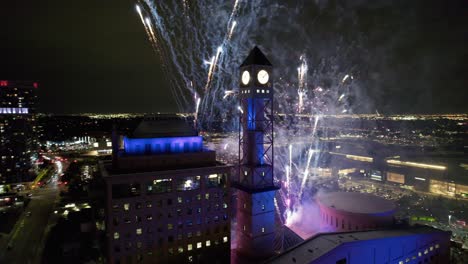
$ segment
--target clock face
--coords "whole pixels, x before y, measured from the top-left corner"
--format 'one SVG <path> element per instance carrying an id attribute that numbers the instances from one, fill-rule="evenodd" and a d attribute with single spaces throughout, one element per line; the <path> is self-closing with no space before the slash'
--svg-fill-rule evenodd
<path id="1" fill-rule="evenodd" d="M 242 74 L 242 75 L 241 79 L 243 84 L 246 85 L 249 83 L 250 79 L 250 73 L 248 71 L 244 71 Z"/>
<path id="2" fill-rule="evenodd" d="M 257 75 L 258 82 L 261 84 L 265 84 L 267 83 L 269 79 L 269 75 L 267 71 L 265 70 L 260 70 Z"/>

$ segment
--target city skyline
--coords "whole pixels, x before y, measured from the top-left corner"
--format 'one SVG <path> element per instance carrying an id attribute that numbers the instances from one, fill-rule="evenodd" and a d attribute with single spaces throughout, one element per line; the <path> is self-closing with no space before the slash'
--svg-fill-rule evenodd
<path id="1" fill-rule="evenodd" d="M 0 6 L 5 12 L 1 19 L 5 40 L 1 42 L 0 54 L 2 61 L 0 79 L 14 80 L 19 79 L 38 80 L 40 84 L 40 98 L 39 111 L 47 113 L 109 113 L 128 112 L 139 113 L 178 112 L 170 86 L 171 80 L 179 78 L 176 73 L 164 74 L 161 57 L 154 53 L 135 9 L 135 1 L 125 0 L 113 2 L 112 6 L 92 1 L 81 1 L 77 4 L 51 0 L 46 3 L 4 2 Z M 360 73 L 360 79 L 364 82 L 359 87 L 360 98 L 367 101 L 351 109 L 356 113 L 378 113 L 385 114 L 466 113 L 468 109 L 464 101 L 467 97 L 464 56 L 468 55 L 463 43 L 467 19 L 463 14 L 463 1 L 441 4 L 434 1 L 425 2 L 423 9 L 418 3 L 389 5 L 379 1 L 368 7 L 363 3 L 333 5 L 330 1 L 320 1 L 295 14 L 302 24 L 291 24 L 291 31 L 297 31 L 297 27 L 313 27 L 319 39 L 324 40 L 316 46 L 336 43 L 351 34 L 363 34 L 368 40 L 354 39 L 366 47 L 357 53 L 380 59 L 371 65 L 365 65 L 366 60 L 360 61 L 358 66 L 367 69 L 365 74 Z M 276 38 L 280 31 L 268 36 L 253 24 L 248 30 L 265 46 L 267 53 L 274 54 L 279 50 L 260 41 Z M 340 22 L 329 22 L 339 17 L 343 20 L 355 18 L 358 24 L 347 28 Z M 285 70 L 297 61 L 285 61 L 281 63 L 273 62 L 280 72 Z M 309 61 L 310 72 L 317 68 L 318 58 Z M 291 38 L 284 45 L 297 46 L 298 39 Z M 386 28 L 394 29 L 391 35 L 382 35 Z M 294 9 L 294 3 L 286 2 L 284 8 Z M 349 10 L 351 18 L 346 18 L 344 10 Z M 393 15 L 383 15 L 382 10 L 386 10 Z M 236 75 L 235 70 L 229 70 L 227 74 Z M 376 71 L 369 71 L 368 67 L 375 67 Z M 376 45 L 375 49 L 366 48 L 370 45 Z M 385 50 L 385 54 L 379 53 L 379 49 Z M 407 29 L 402 23 L 409 23 Z M 205 66 L 204 75 L 209 70 Z M 380 26 L 372 25 L 373 21 Z"/>

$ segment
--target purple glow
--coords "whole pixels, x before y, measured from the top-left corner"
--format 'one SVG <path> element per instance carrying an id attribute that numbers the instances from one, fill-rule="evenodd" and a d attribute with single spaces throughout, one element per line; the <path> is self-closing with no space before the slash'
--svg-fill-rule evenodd
<path id="1" fill-rule="evenodd" d="M 193 136 L 191 137 L 178 137 L 156 138 L 132 138 L 124 137 L 124 145 L 125 153 L 132 154 L 152 154 L 173 153 L 196 152 L 202 151 L 203 147 L 203 140 L 201 136 Z"/>
<path id="2" fill-rule="evenodd" d="M 27 114 L 29 113 L 29 109 L 27 108 L 0 108 L 0 114 Z"/>

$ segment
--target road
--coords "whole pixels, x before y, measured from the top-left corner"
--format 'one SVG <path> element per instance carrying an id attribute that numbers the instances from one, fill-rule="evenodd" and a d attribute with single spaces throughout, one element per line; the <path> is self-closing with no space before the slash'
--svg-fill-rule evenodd
<path id="1" fill-rule="evenodd" d="M 51 226 L 55 220 L 54 208 L 59 196 L 59 189 L 57 185 L 57 178 L 62 170 L 62 163 L 56 165 L 57 171 L 52 177 L 50 182 L 44 187 L 35 189 L 31 192 L 33 195 L 27 207 L 18 220 L 15 226 L 8 236 L 8 241 L 6 244 L 12 246 L 9 250 L 5 248 L 0 248 L 0 263 L 14 263 L 35 264 L 41 262 L 42 252 L 50 224 Z"/>

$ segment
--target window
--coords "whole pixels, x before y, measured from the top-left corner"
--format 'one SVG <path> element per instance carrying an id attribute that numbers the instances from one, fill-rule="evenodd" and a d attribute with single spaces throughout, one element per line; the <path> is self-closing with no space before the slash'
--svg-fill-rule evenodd
<path id="1" fill-rule="evenodd" d="M 119 239 L 120 236 L 118 232 L 114 232 L 114 238 L 115 240 Z"/>
<path id="2" fill-rule="evenodd" d="M 142 206 L 140 202 L 136 203 L 136 209 L 141 209 Z"/>
<path id="3" fill-rule="evenodd" d="M 125 203 L 124 206 L 124 211 L 129 211 L 130 209 L 130 204 L 129 203 Z"/>
<path id="4" fill-rule="evenodd" d="M 213 188 L 226 187 L 226 175 L 224 174 L 211 174 L 207 176 L 206 180 L 206 184 L 207 188 Z M 247 171 L 244 171 L 244 174 L 247 175 Z"/>
<path id="5" fill-rule="evenodd" d="M 211 246 L 211 241 L 209 240 L 206 241 L 206 245 L 207 247 Z"/>
<path id="6" fill-rule="evenodd" d="M 202 247 L 202 242 L 197 242 L 197 249 Z"/>
<path id="7" fill-rule="evenodd" d="M 141 195 L 140 194 L 140 184 L 136 183 L 132 184 L 113 184 L 112 187 L 112 198 L 116 199 L 121 198 L 127 198 L 137 196 Z"/>
<path id="8" fill-rule="evenodd" d="M 169 248 L 168 251 L 169 255 L 173 255 L 174 253 L 174 252 L 173 248 Z"/>
<path id="9" fill-rule="evenodd" d="M 149 208 L 153 207 L 152 206 L 152 203 L 149 201 L 146 202 L 146 207 Z"/>
<path id="10" fill-rule="evenodd" d="M 263 203 L 262 205 L 261 208 L 262 206 L 262 211 L 266 210 L 265 209 L 265 205 Z"/>
<path id="11" fill-rule="evenodd" d="M 201 231 L 197 231 L 196 234 L 197 237 L 200 237 L 201 235 Z"/>
<path id="12" fill-rule="evenodd" d="M 147 217 L 146 217 L 148 221 L 152 220 L 152 215 L 147 215 Z"/>
<path id="13" fill-rule="evenodd" d="M 192 238 L 193 235 L 192 232 L 188 232 L 187 234 L 187 238 Z"/>
<path id="14" fill-rule="evenodd" d="M 119 224 L 119 220 L 116 216 L 115 218 L 114 216 L 113 221 L 114 226 L 117 226 Z"/>
<path id="15" fill-rule="evenodd" d="M 223 243 L 227 243 L 228 241 L 228 237 L 226 236 L 224 237 L 223 238 Z"/>
<path id="16" fill-rule="evenodd" d="M 205 194 L 205 199 L 208 200 L 209 200 L 210 196 L 210 194 L 208 193 Z"/>
<path id="17" fill-rule="evenodd" d="M 137 242 L 137 247 L 139 250 L 142 246 L 142 242 Z"/>
<path id="18" fill-rule="evenodd" d="M 200 176 L 185 176 L 187 177 L 183 177 L 177 178 L 176 187 L 177 191 L 186 191 L 199 189 L 200 185 Z"/>
<path id="19" fill-rule="evenodd" d="M 177 199 L 178 203 L 182 203 L 183 201 L 182 197 L 177 197 Z"/>
<path id="20" fill-rule="evenodd" d="M 147 183 L 147 194 L 158 194 L 170 192 L 172 191 L 172 179 L 168 178 L 164 178 L 166 179 L 160 179 L 154 180 L 151 182 Z"/>
<path id="21" fill-rule="evenodd" d="M 167 226 L 168 230 L 172 230 L 173 229 L 173 225 L 169 223 L 168 225 L 167 223 Z"/>
<path id="22" fill-rule="evenodd" d="M 193 247 L 192 244 L 188 244 L 187 249 L 188 251 L 192 251 Z"/>
<path id="23" fill-rule="evenodd" d="M 142 234 L 142 230 L 143 229 L 140 228 L 136 229 L 136 233 L 137 235 L 141 235 Z"/>
<path id="24" fill-rule="evenodd" d="M 346 258 L 342 258 L 342 259 L 336 261 L 336 264 L 346 264 L 347 263 L 347 259 Z"/>
<path id="25" fill-rule="evenodd" d="M 201 199 L 201 194 L 197 194 L 196 197 L 196 198 L 199 202 Z"/>
<path id="26" fill-rule="evenodd" d="M 224 209 L 228 208 L 228 207 L 227 203 L 223 203 L 223 207 Z"/>

